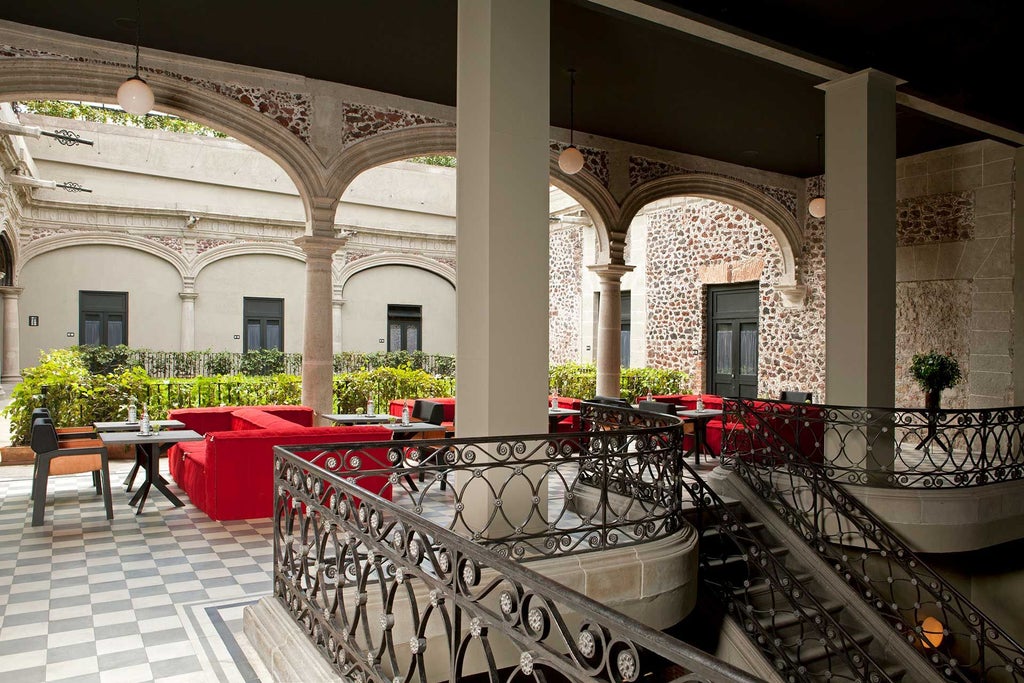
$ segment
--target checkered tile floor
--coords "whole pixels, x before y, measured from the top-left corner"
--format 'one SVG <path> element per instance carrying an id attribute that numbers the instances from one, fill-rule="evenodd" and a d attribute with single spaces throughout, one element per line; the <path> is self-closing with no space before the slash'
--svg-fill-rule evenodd
<path id="1" fill-rule="evenodd" d="M 244 606 L 271 592 L 272 526 L 270 519 L 217 523 L 189 504 L 176 509 L 158 494 L 151 496 L 142 515 L 136 517 L 122 486 L 129 462 L 111 463 L 115 518 L 109 523 L 88 475 L 52 477 L 44 527 L 31 527 L 30 468 L 0 468 L 0 682 L 25 683 L 40 681 L 270 681 L 269 676 L 242 636 L 241 617 Z M 187 501 L 172 481 L 170 489 Z"/>

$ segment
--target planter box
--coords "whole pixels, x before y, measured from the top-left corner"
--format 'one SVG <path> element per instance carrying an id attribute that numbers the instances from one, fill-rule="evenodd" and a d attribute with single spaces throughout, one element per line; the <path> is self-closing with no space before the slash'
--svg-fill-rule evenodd
<path id="1" fill-rule="evenodd" d="M 11 446 L 0 448 L 0 465 L 17 465 L 32 464 L 34 461 L 34 453 L 30 447 L 26 446 Z M 108 460 L 134 460 L 134 445 L 115 444 L 108 447 Z"/>

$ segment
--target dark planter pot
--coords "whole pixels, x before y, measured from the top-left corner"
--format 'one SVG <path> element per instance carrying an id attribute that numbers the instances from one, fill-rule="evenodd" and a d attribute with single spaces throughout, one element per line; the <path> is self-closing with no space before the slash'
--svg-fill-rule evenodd
<path id="1" fill-rule="evenodd" d="M 941 409 L 941 390 L 930 390 L 925 392 L 925 409 L 930 412 L 935 412 Z"/>

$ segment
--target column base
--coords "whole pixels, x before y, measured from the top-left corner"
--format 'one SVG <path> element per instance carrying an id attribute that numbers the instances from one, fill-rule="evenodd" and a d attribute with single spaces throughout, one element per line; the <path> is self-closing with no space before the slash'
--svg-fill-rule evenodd
<path id="1" fill-rule="evenodd" d="M 254 604 L 243 609 L 243 628 L 246 636 L 275 681 L 302 681 L 306 683 L 338 683 L 342 679 L 330 666 L 319 651 L 291 617 L 283 605 L 273 596 L 266 596 Z"/>

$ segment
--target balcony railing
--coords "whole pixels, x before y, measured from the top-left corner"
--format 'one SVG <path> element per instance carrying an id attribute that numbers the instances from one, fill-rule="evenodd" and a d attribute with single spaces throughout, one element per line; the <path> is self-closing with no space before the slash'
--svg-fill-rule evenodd
<path id="1" fill-rule="evenodd" d="M 474 633 L 500 637 L 514 653 L 512 665 L 484 657 L 492 671 L 517 664 L 525 672 L 544 656 L 545 666 L 576 680 L 595 678 L 625 681 L 672 663 L 681 671 L 710 675 L 691 647 L 642 627 L 528 571 L 527 560 L 609 549 L 666 537 L 682 528 L 684 515 L 693 514 L 703 539 L 714 535 L 723 558 L 731 545 L 744 550 L 726 578 L 706 581 L 716 551 L 701 554 L 701 575 L 776 669 L 801 682 L 815 679 L 796 661 L 790 641 L 819 643 L 837 672 L 835 680 L 888 680 L 883 670 L 785 566 L 684 461 L 682 424 L 674 418 L 609 406 L 583 404 L 583 433 L 492 438 L 321 445 L 277 449 L 275 591 L 329 661 L 345 676 L 409 679 L 423 670 L 422 648 L 438 648 L 424 635 L 433 630 L 451 667 L 424 680 L 456 680 L 470 643 L 488 652 L 496 646 L 472 640 Z M 753 585 L 762 579 L 778 594 L 768 613 L 756 606 Z M 722 669 L 714 680 L 738 680 L 739 673 Z M 367 492 L 359 483 L 392 498 L 391 502 Z M 370 461 L 385 462 L 391 467 L 367 470 Z M 583 622 L 575 635 L 565 624 Z M 412 633 L 397 624 L 415 624 Z"/>
<path id="2" fill-rule="evenodd" d="M 669 532 L 680 524 L 678 468 L 681 431 L 669 422 L 617 432 L 602 429 L 603 416 L 591 414 L 591 433 L 556 438 L 546 435 L 494 439 L 336 445 L 293 453 L 277 447 L 275 457 L 274 592 L 324 657 L 346 681 L 457 681 L 481 672 L 491 680 L 546 680 L 545 676 L 575 681 L 635 681 L 645 672 L 658 671 L 664 681 L 752 682 L 758 680 L 688 645 L 626 617 L 531 570 L 530 566 L 507 557 L 551 554 L 612 547 L 623 541 L 635 542 Z M 486 481 L 493 509 L 500 510 L 477 529 L 463 509 L 454 511 L 446 529 L 422 516 L 428 493 L 438 494 L 446 477 L 454 498 L 447 503 L 458 509 L 464 481 Z M 548 516 L 552 506 L 542 505 L 541 481 L 565 485 L 565 503 L 585 481 L 604 483 L 596 512 L 569 521 L 576 513 Z M 409 500 L 399 493 L 412 485 L 402 462 L 411 457 L 437 454 L 441 457 L 422 466 L 430 474 Z M 378 472 L 352 471 L 383 447 L 396 467 Z M 537 493 L 518 514 L 503 512 L 513 501 L 501 498 L 523 485 Z M 383 473 L 397 502 L 391 502 L 358 486 Z M 618 504 L 609 503 L 608 484 L 618 480 Z M 528 529 L 538 521 L 547 527 L 537 533 Z M 656 483 L 659 476 L 669 476 L 669 486 Z"/>
<path id="3" fill-rule="evenodd" d="M 1019 430 L 1019 408 L 996 411 L 954 411 L 961 416 L 960 424 L 917 422 L 925 417 L 914 411 L 882 411 L 814 406 L 789 406 L 742 400 L 725 400 L 725 411 L 737 425 L 728 438 L 730 463 L 756 494 L 766 501 L 873 610 L 914 647 L 943 679 L 953 681 L 1024 681 L 1024 649 L 965 596 L 933 570 L 863 504 L 837 483 L 837 471 L 844 483 L 866 483 L 853 467 L 871 465 L 877 451 L 899 453 L 903 444 L 915 450 L 918 443 L 934 434 L 944 434 L 951 443 L 978 444 L 978 454 L 1003 453 L 1003 461 L 939 461 L 944 467 L 968 469 L 961 474 L 923 470 L 920 462 L 899 461 L 902 467 L 910 467 L 909 480 L 970 485 L 991 481 L 994 469 L 1013 465 L 1011 454 L 994 447 L 1013 443 Z M 846 454 L 851 463 L 838 470 L 829 462 L 838 452 Z M 967 412 L 985 413 L 984 419 L 966 417 Z M 893 473 L 892 484 L 905 481 Z M 913 420 L 895 418 L 910 414 Z M 852 456 L 866 450 L 862 458 Z"/>
<path id="4" fill-rule="evenodd" d="M 902 488 L 970 487 L 1024 478 L 1024 407 L 929 411 L 913 409 L 869 408 L 757 401 L 743 403 L 745 411 L 757 413 L 758 421 L 751 426 L 742 417 L 732 421 L 740 427 L 726 430 L 727 449 L 741 450 L 765 462 L 782 457 L 781 444 L 789 445 L 809 461 L 823 464 L 826 476 L 840 483 Z M 774 434 L 773 441 L 760 437 L 745 442 L 749 428 L 763 425 Z"/>

